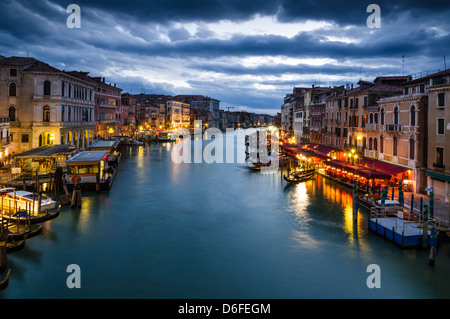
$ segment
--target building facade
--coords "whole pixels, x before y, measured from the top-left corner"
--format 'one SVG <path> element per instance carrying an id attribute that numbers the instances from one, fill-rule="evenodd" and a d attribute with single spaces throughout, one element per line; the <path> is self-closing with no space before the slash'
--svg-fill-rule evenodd
<path id="1" fill-rule="evenodd" d="M 10 135 L 13 152 L 21 152 L 44 145 L 61 144 L 72 144 L 78 148 L 83 149 L 90 145 L 94 138 L 95 123 L 94 102 L 94 92 L 95 86 L 89 81 L 85 81 L 33 58 L 11 57 L 0 60 L 0 87 L 4 94 L 0 94 L 0 112 L 9 117 L 11 125 Z"/>

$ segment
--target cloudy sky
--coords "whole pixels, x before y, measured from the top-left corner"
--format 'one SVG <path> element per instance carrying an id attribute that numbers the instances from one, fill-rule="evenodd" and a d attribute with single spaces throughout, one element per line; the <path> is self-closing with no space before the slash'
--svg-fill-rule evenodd
<path id="1" fill-rule="evenodd" d="M 429 70 L 435 71 L 444 69 L 444 55 L 450 64 L 450 0 L 386 1 L 243 0 L 68 0 L 0 0 L 0 56 L 30 56 L 61 69 L 89 71 L 92 76 L 104 76 L 108 82 L 115 83 L 126 92 L 134 93 L 179 94 L 198 94 L 220 99 L 222 109 L 255 111 L 273 114 L 279 110 L 285 95 L 291 92 L 294 86 L 328 86 L 357 83 L 360 78 L 371 81 L 377 76 L 411 74 Z M 81 28 L 68 28 L 66 22 L 70 14 L 65 10 L 73 2 L 81 7 Z M 369 28 L 366 21 L 370 14 L 366 9 L 370 3 L 378 4 L 381 10 L 381 28 Z"/>

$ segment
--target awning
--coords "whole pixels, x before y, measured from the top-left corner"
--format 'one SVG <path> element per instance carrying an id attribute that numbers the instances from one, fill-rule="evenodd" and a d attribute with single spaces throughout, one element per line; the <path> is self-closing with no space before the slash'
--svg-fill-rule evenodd
<path id="1" fill-rule="evenodd" d="M 403 173 L 410 169 L 400 166 L 399 166 L 381 161 L 365 158 L 361 158 L 360 161 L 361 166 L 365 166 L 367 168 L 384 172 L 389 174 L 395 176 L 398 174 Z"/>
<path id="2" fill-rule="evenodd" d="M 426 171 L 426 176 L 430 176 L 432 178 L 438 179 L 444 181 L 450 182 L 450 175 L 443 174 L 432 171 Z"/>
<path id="3" fill-rule="evenodd" d="M 359 174 L 367 179 L 390 179 L 391 177 L 391 175 L 390 174 L 375 170 L 367 169 L 361 169 L 360 171 L 359 169 Z"/>
<path id="4" fill-rule="evenodd" d="M 315 144 L 317 145 L 311 145 L 308 147 L 309 149 L 315 151 L 313 152 L 319 153 L 323 155 L 326 155 L 331 152 L 336 150 L 336 149 L 332 147 L 322 146 L 324 145 L 319 145 Z"/>

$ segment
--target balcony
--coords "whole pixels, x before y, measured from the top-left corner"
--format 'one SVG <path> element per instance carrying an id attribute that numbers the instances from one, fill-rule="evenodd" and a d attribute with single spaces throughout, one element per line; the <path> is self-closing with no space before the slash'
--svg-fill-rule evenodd
<path id="1" fill-rule="evenodd" d="M 378 131 L 379 129 L 379 128 L 378 124 L 372 123 L 368 124 L 367 122 L 365 125 L 366 132 L 367 131 Z"/>
<path id="2" fill-rule="evenodd" d="M 116 109 L 116 105 L 106 104 L 101 104 L 103 103 L 99 104 L 100 109 L 101 108 Z"/>
<path id="3" fill-rule="evenodd" d="M 391 125 L 386 125 L 386 131 L 393 132 L 401 132 L 402 130 L 402 129 L 401 125 L 395 124 L 389 124 Z"/>
<path id="4" fill-rule="evenodd" d="M 378 157 L 378 151 L 374 150 L 370 150 L 366 149 L 364 155 L 366 157 L 374 158 L 377 159 Z"/>

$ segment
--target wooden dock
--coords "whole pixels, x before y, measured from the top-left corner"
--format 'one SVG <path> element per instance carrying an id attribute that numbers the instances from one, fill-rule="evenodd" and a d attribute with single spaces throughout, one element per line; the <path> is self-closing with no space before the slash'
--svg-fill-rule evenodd
<path id="1" fill-rule="evenodd" d="M 420 224 L 395 217 L 381 217 L 379 218 L 371 218 L 369 221 L 369 229 L 384 238 L 393 242 L 403 248 L 415 248 L 422 247 L 423 245 L 424 232 Z M 431 244 L 431 232 L 428 228 L 427 235 L 427 244 Z"/>

